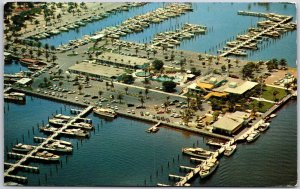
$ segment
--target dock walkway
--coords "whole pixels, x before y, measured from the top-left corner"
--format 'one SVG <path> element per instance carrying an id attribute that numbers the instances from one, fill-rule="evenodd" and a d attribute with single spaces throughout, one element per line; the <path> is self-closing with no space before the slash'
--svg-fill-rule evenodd
<path id="1" fill-rule="evenodd" d="M 226 51 L 219 56 L 224 57 L 236 50 L 237 50 L 243 46 L 247 44 L 261 36 L 273 29 L 286 22 L 291 20 L 293 18 L 290 16 L 281 21 L 275 24 L 274 25 L 267 28 L 261 32 L 245 41 L 236 46 L 232 48 L 227 51 Z"/>
<path id="2" fill-rule="evenodd" d="M 11 177 L 10 173 L 11 173 L 18 167 L 19 167 L 29 159 L 33 157 L 35 157 L 34 154 L 43 148 L 44 145 L 49 143 L 50 141 L 55 140 L 55 138 L 63 132 L 63 130 L 70 126 L 78 120 L 76 119 L 78 119 L 85 115 L 92 110 L 93 106 L 90 106 L 85 109 L 79 114 L 73 118 L 67 123 L 63 126 L 57 131 L 55 132 L 45 140 L 42 143 L 27 154 L 24 155 L 19 161 L 8 168 L 4 173 L 4 177 Z"/>

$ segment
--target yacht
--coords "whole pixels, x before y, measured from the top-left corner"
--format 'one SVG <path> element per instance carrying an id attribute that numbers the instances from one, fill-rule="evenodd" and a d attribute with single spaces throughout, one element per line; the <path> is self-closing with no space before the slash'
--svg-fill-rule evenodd
<path id="1" fill-rule="evenodd" d="M 268 129 L 270 124 L 271 123 L 263 123 L 259 125 L 258 130 L 262 132 Z"/>
<path id="2" fill-rule="evenodd" d="M 109 118 L 115 118 L 117 116 L 116 112 L 112 109 L 106 108 L 94 108 L 93 110 L 95 114 Z"/>
<path id="3" fill-rule="evenodd" d="M 24 152 L 28 152 L 34 149 L 35 147 L 35 146 L 23 144 L 21 143 L 17 144 L 11 149 L 14 151 Z"/>
<path id="4" fill-rule="evenodd" d="M 207 158 L 208 157 L 212 154 L 212 152 L 205 150 L 201 148 L 185 148 L 181 150 L 183 151 L 182 152 L 185 154 L 197 157 Z"/>
<path id="5" fill-rule="evenodd" d="M 215 159 L 209 159 L 205 164 L 201 166 L 201 168 L 199 172 L 200 177 L 203 178 L 204 178 L 212 174 L 212 171 L 213 173 L 219 164 L 219 163 L 220 162 Z"/>
<path id="6" fill-rule="evenodd" d="M 232 155 L 235 151 L 237 147 L 237 145 L 233 145 L 225 147 L 224 155 L 227 156 L 228 156 Z"/>
<path id="7" fill-rule="evenodd" d="M 44 148 L 47 150 L 52 151 L 67 152 L 72 152 L 73 148 L 72 150 L 72 147 L 65 145 L 64 145 L 59 142 L 54 142 L 50 144 L 45 144 Z"/>
<path id="8" fill-rule="evenodd" d="M 254 130 L 247 138 L 247 140 L 246 138 L 247 142 L 251 142 L 257 139 L 260 135 L 259 131 Z"/>
<path id="9" fill-rule="evenodd" d="M 38 152 L 35 154 L 36 156 L 44 158 L 48 160 L 55 161 L 59 160 L 60 156 L 53 154 L 47 151 L 42 151 L 44 152 Z"/>

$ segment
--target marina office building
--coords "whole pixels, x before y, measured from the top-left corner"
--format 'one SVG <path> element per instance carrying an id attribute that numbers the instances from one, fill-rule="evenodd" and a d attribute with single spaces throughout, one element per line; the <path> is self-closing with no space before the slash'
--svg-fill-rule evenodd
<path id="1" fill-rule="evenodd" d="M 246 120 L 250 117 L 250 113 L 243 112 L 239 111 L 237 111 L 233 113 L 226 113 L 223 117 L 218 119 L 217 121 L 213 123 L 213 132 L 218 133 L 226 134 L 227 135 L 231 135 L 233 134 L 243 126 L 247 124 L 247 122 Z"/>
<path id="2" fill-rule="evenodd" d="M 136 57 L 124 55 L 108 52 L 104 52 L 96 58 L 96 62 L 101 64 L 105 64 L 117 67 L 118 68 L 137 69 L 142 69 L 150 65 L 150 60 L 143 58 Z"/>
<path id="3" fill-rule="evenodd" d="M 124 70 L 108 66 L 102 65 L 95 63 L 95 61 L 90 61 L 86 62 L 82 62 L 78 64 L 76 64 L 72 66 L 68 69 L 70 73 L 79 74 L 96 78 L 101 79 L 111 80 L 117 78 L 125 72 Z"/>
<path id="4" fill-rule="evenodd" d="M 211 97 L 217 97 L 222 98 L 227 96 L 230 94 L 241 95 L 255 87 L 258 83 L 230 77 L 221 76 L 209 75 L 208 75 L 201 78 L 195 82 L 188 86 L 188 88 L 189 92 L 196 93 L 203 92 L 208 93 L 203 97 L 207 100 Z"/>

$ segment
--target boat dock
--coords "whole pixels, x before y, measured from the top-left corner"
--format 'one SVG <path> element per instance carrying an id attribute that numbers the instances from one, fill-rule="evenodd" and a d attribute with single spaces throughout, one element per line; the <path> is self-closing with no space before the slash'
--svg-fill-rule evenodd
<path id="1" fill-rule="evenodd" d="M 59 142 L 61 143 L 64 144 L 71 146 L 72 146 L 72 143 L 66 141 L 54 139 L 50 141 Z M 48 139 L 46 138 L 40 137 L 36 137 L 35 135 L 34 140 L 36 142 L 42 142 Z"/>
<path id="2" fill-rule="evenodd" d="M 28 159 L 37 157 L 33 155 L 36 153 L 40 150 L 42 150 L 44 145 L 49 143 L 51 141 L 55 140 L 55 138 L 63 132 L 63 130 L 67 128 L 74 123 L 80 118 L 87 114 L 88 113 L 93 109 L 93 106 L 90 106 L 85 109 L 79 114 L 72 119 L 70 120 L 64 125 L 51 135 L 39 145 L 27 154 L 19 154 L 11 152 L 8 153 L 9 156 L 16 157 L 21 157 L 21 159 L 14 164 L 10 166 L 7 170 L 4 171 L 4 178 L 6 178 L 19 179 L 16 177 L 11 175 L 12 172 L 18 167 L 22 166 L 22 164 L 26 162 Z M 27 178 L 18 178 L 21 180 L 27 180 Z M 42 160 L 42 158 L 40 156 L 38 159 Z"/>
<path id="3" fill-rule="evenodd" d="M 288 16 L 279 22 L 277 22 L 273 25 L 264 29 L 264 30 L 258 33 L 253 36 L 252 36 L 243 42 L 242 42 L 230 49 L 222 52 L 223 53 L 219 55 L 222 57 L 224 57 L 228 55 L 233 53 L 236 54 L 236 53 L 239 49 L 244 47 L 246 44 L 246 46 L 250 44 L 253 41 L 269 32 L 282 24 L 283 24 L 291 20 L 293 18 L 290 16 Z"/>
<path id="4" fill-rule="evenodd" d="M 25 165 L 19 165 L 18 167 L 22 168 L 23 170 L 28 172 L 35 173 L 39 173 L 39 168 L 37 167 Z M 15 164 L 4 162 L 4 166 L 9 167 L 13 166 Z"/>
<path id="5" fill-rule="evenodd" d="M 151 133 L 157 132 L 158 130 L 158 126 L 162 123 L 160 122 L 159 122 L 147 130 L 146 131 L 146 132 Z"/>
<path id="6" fill-rule="evenodd" d="M 225 148 L 235 143 L 235 139 L 231 139 L 223 145 L 219 149 L 212 153 L 212 154 L 209 158 L 205 159 L 200 159 L 191 157 L 190 160 L 196 162 L 201 162 L 195 168 L 184 166 L 179 166 L 180 170 L 190 171 L 184 176 L 180 176 L 171 174 L 170 173 L 169 178 L 178 179 L 179 181 L 175 183 L 175 186 L 187 186 L 191 184 L 187 183 L 196 175 L 199 175 L 199 173 L 202 168 L 207 162 L 208 160 L 212 158 L 216 158 L 217 159 L 219 155 L 221 155 L 224 151 Z"/>
<path id="7" fill-rule="evenodd" d="M 159 46 L 162 47 L 173 48 L 177 45 L 180 45 L 180 40 L 187 39 L 189 39 L 193 37 L 198 34 L 205 34 L 206 30 L 206 27 L 204 26 L 193 24 L 184 24 L 184 26 L 180 29 L 182 30 L 170 31 L 169 31 L 157 34 L 151 42 L 153 44 L 150 46 L 155 47 Z"/>

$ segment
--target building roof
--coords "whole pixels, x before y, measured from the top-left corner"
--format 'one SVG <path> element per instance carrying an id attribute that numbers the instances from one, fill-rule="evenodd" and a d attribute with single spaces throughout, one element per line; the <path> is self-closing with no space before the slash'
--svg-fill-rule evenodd
<path id="1" fill-rule="evenodd" d="M 107 66 L 100 65 L 95 63 L 85 62 L 81 62 L 83 63 L 76 64 L 70 67 L 69 70 L 74 71 L 76 71 L 84 73 L 92 74 L 106 77 L 110 78 L 114 76 L 116 77 L 124 73 L 126 73 L 121 69 L 115 68 Z"/>
<path id="2" fill-rule="evenodd" d="M 221 118 L 217 121 L 214 123 L 213 122 L 213 127 L 218 129 L 225 130 L 231 132 L 241 125 L 244 122 L 239 119 L 230 118 L 226 117 L 223 117 Z"/>
<path id="3" fill-rule="evenodd" d="M 226 113 L 223 117 L 219 119 L 214 123 L 213 122 L 213 127 L 219 129 L 229 131 L 231 132 L 241 125 L 244 121 L 244 119 L 249 117 L 250 115 L 249 113 L 238 111 L 237 111 L 233 113 Z"/>
<path id="4" fill-rule="evenodd" d="M 16 83 L 24 85 L 31 81 L 33 79 L 27 78 L 23 78 L 19 80 L 16 82 Z"/>
<path id="5" fill-rule="evenodd" d="M 105 52 L 100 55 L 99 55 L 97 59 L 100 60 L 104 61 L 115 62 L 119 64 L 134 66 L 141 66 L 150 63 L 150 60 L 144 58 L 140 58 L 131 56 L 123 55 L 109 52 Z"/>
<path id="6" fill-rule="evenodd" d="M 225 92 L 237 94 L 242 94 L 256 86 L 259 83 L 249 81 L 245 81 L 245 82 L 240 85 L 239 85 L 234 88 L 228 87 L 224 89 Z"/>
<path id="7" fill-rule="evenodd" d="M 197 87 L 201 88 L 202 89 L 211 89 L 215 86 L 213 85 L 208 83 L 198 82 L 197 83 Z"/>
<path id="8" fill-rule="evenodd" d="M 229 94 L 228 93 L 222 92 L 217 92 L 213 91 L 215 92 L 211 92 L 205 96 L 204 95 L 204 99 L 206 99 L 206 100 L 213 96 L 218 97 L 225 97 Z"/>

